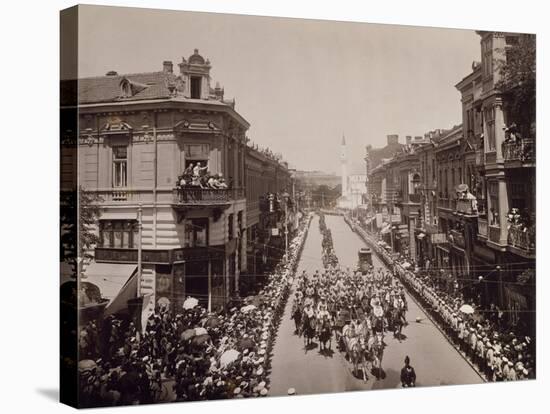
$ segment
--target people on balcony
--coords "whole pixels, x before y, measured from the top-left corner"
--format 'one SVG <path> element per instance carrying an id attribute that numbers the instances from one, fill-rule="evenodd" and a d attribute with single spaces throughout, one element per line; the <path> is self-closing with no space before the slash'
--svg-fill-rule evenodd
<path id="1" fill-rule="evenodd" d="M 525 247 L 534 248 L 535 242 L 535 229 L 531 214 L 526 210 L 521 211 L 519 208 L 512 208 L 507 215 L 508 227 L 509 232 L 508 233 L 509 243 L 513 245 L 522 244 L 526 244 Z"/>
<path id="2" fill-rule="evenodd" d="M 230 187 L 221 173 L 213 174 L 209 174 L 207 165 L 203 167 L 199 161 L 196 164 L 190 163 L 178 178 L 175 186 L 179 189 L 189 188 L 211 189 L 226 189 Z"/>

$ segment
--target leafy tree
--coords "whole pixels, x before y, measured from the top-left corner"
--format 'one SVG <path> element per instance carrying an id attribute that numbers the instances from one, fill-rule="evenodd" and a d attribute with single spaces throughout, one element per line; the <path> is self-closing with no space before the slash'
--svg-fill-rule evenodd
<path id="1" fill-rule="evenodd" d="M 499 62 L 499 70 L 500 78 L 495 86 L 503 92 L 506 98 L 505 103 L 507 111 L 512 122 L 516 123 L 522 134 L 534 137 L 536 99 L 536 39 L 535 35 L 527 34 L 521 34 L 505 48 L 504 54 L 506 57 L 503 61 Z"/>
<path id="2" fill-rule="evenodd" d="M 77 191 L 67 191 L 61 193 L 60 219 L 61 231 L 61 260 L 66 262 L 73 266 L 74 275 L 79 275 L 80 266 L 87 264 L 94 257 L 90 252 L 91 248 L 99 243 L 99 237 L 93 230 L 97 225 L 101 212 L 99 204 L 103 200 L 97 193 L 84 190 L 81 186 Z"/>

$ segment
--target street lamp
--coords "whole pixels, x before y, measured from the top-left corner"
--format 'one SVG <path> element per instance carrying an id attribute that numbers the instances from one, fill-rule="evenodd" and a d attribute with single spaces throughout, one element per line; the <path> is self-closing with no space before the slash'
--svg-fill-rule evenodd
<path id="1" fill-rule="evenodd" d="M 285 203 L 285 219 L 284 223 L 285 227 L 285 256 L 287 260 L 288 258 L 288 202 L 289 194 L 285 191 L 282 195 L 283 198 Z"/>

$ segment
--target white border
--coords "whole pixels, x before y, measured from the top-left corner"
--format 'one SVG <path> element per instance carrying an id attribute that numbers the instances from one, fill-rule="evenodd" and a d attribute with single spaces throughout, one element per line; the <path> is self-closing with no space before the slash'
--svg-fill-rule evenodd
<path id="1" fill-rule="evenodd" d="M 1 169 L 3 202 L 1 203 L 3 304 L 0 350 L 2 380 L 0 404 L 5 412 L 69 412 L 69 408 L 55 402 L 58 379 L 58 283 L 57 268 L 58 192 L 58 11 L 75 3 L 68 1 L 50 0 L 30 2 L 13 1 L 3 4 L 2 34 L 2 148 Z M 543 1 L 479 1 L 395 1 L 376 2 L 339 0 L 330 2 L 295 0 L 244 1 L 183 0 L 145 1 L 88 1 L 89 4 L 106 4 L 182 10 L 206 11 L 430 26 L 536 32 L 538 39 L 538 183 L 538 305 L 538 380 L 524 383 L 442 387 L 411 390 L 366 392 L 257 400 L 200 403 L 121 408 L 116 412 L 178 412 L 189 410 L 202 413 L 234 412 L 247 410 L 270 413 L 293 412 L 340 412 L 344 410 L 381 413 L 403 411 L 430 413 L 528 412 L 535 410 L 548 400 L 547 365 L 543 352 L 543 339 L 549 335 L 541 329 L 549 301 L 544 302 L 547 276 L 543 270 L 548 268 L 547 247 L 542 235 L 547 232 L 548 216 L 544 209 L 550 199 L 546 190 L 548 172 L 548 143 L 544 138 L 544 97 L 548 96 L 548 82 L 543 85 L 543 77 L 548 78 L 548 14 Z"/>

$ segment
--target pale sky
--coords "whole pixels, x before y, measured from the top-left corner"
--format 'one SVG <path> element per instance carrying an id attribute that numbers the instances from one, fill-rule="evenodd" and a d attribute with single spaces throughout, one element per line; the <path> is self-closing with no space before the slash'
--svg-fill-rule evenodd
<path id="1" fill-rule="evenodd" d="M 225 89 L 225 98 L 236 98 L 236 109 L 251 125 L 248 135 L 254 143 L 280 153 L 295 168 L 308 170 L 317 169 L 329 172 L 339 172 L 339 150 L 342 134 L 346 136 L 349 164 L 358 165 L 364 156 L 366 145 L 384 146 L 387 134 L 399 134 L 402 143 L 407 135 L 422 135 L 429 130 L 450 127 L 461 122 L 460 94 L 454 86 L 471 71 L 472 60 L 480 60 L 479 36 L 472 30 L 426 28 L 405 26 L 216 14 L 147 9 L 85 6 L 80 13 L 79 59 L 80 77 L 104 75 L 108 70 L 116 70 L 119 74 L 140 72 L 161 71 L 163 60 L 173 60 L 176 74 L 182 55 L 187 59 L 196 47 L 211 62 L 212 87 L 217 80 Z"/>

